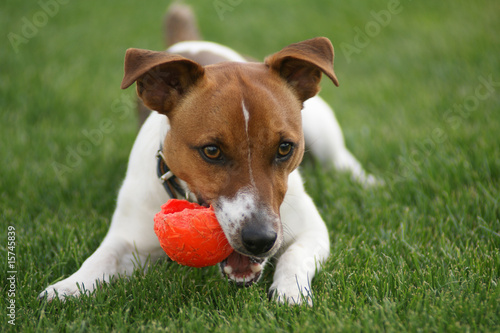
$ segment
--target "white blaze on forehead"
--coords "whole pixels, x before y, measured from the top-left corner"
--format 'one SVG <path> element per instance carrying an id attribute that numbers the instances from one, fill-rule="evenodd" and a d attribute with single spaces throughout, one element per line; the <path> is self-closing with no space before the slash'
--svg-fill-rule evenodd
<path id="1" fill-rule="evenodd" d="M 254 180 L 253 173 L 251 165 L 251 155 L 250 140 L 249 131 L 248 131 L 250 115 L 245 105 L 244 101 L 242 101 L 242 109 L 245 122 L 245 128 L 246 138 L 248 149 L 248 165 L 249 171 L 250 181 L 253 186 L 255 186 L 255 182 Z"/>
<path id="2" fill-rule="evenodd" d="M 256 209 L 256 194 L 248 187 L 239 190 L 233 198 L 221 197 L 216 205 L 215 213 L 218 221 L 228 237 L 235 232 L 236 232 L 245 220 L 249 219 Z"/>
<path id="3" fill-rule="evenodd" d="M 244 116 L 245 122 L 245 126 L 247 138 L 248 138 L 249 134 L 248 133 L 248 127 L 249 119 L 250 115 L 244 103 L 244 101 L 242 101 L 242 108 Z"/>

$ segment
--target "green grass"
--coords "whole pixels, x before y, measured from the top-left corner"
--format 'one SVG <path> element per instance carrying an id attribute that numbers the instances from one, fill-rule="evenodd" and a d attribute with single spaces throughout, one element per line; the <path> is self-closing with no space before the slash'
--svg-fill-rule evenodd
<path id="1" fill-rule="evenodd" d="M 342 86 L 335 88 L 325 79 L 322 95 L 335 107 L 348 146 L 369 171 L 385 180 L 385 187 L 363 189 L 346 175 L 322 170 L 308 158 L 302 169 L 307 186 L 330 229 L 332 256 L 313 282 L 314 308 L 279 306 L 267 300 L 266 291 L 271 282 L 272 270 L 267 269 L 263 282 L 249 289 L 238 289 L 219 278 L 216 268 L 196 269 L 161 262 L 144 274 L 140 272 L 99 289 L 92 297 L 47 304 L 35 298 L 47 285 L 71 275 L 100 243 L 106 233 L 133 140 L 137 132 L 132 89 L 119 91 L 126 47 L 163 49 L 161 23 L 166 1 L 146 1 L 68 2 L 15 53 L 6 35 L 10 32 L 22 35 L 23 17 L 30 21 L 42 9 L 36 1 L 5 0 L 1 6 L 0 25 L 4 40 L 0 52 L 0 204 L 2 232 L 0 284 L 3 298 L 0 331 L 248 331 L 426 331 L 500 331 L 500 85 L 493 86 L 490 94 L 472 104 L 484 77 L 500 83 L 498 1 L 401 1 L 400 11 L 356 53 L 347 57 L 341 45 L 354 44 L 357 26 L 362 30 L 373 19 L 371 13 L 387 9 L 388 1 L 242 1 L 220 19 L 211 1 L 192 1 L 206 39 L 217 41 L 260 59 L 290 43 L 320 35 L 330 37 L 336 49 L 335 69 Z M 7 323 L 7 226 L 16 228 L 16 327 Z M 83 132 L 102 129 L 102 118 L 113 124 L 96 144 L 89 144 Z M 68 160 L 69 150 L 80 146 L 86 151 L 81 160 Z M 72 165 L 57 176 L 53 163 Z M 471 112 L 457 113 L 453 105 L 468 106 Z"/>

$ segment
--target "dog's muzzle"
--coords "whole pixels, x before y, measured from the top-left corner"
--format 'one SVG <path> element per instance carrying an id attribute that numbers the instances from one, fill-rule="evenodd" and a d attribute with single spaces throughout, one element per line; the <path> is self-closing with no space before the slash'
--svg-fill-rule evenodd
<path id="1" fill-rule="evenodd" d="M 263 268 L 269 256 L 275 251 L 272 250 L 276 244 L 278 236 L 276 232 L 269 226 L 258 224 L 251 224 L 244 227 L 241 232 L 241 240 L 245 254 L 235 251 L 227 258 L 219 264 L 222 273 L 231 280 L 235 282 L 238 286 L 243 286 L 247 287 L 258 281 L 262 274 Z"/>

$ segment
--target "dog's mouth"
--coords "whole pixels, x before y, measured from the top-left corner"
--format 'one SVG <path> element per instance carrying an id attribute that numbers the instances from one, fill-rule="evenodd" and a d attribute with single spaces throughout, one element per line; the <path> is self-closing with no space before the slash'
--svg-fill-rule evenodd
<path id="1" fill-rule="evenodd" d="M 218 264 L 223 275 L 241 287 L 248 287 L 254 284 L 260 279 L 266 259 L 247 256 L 234 251 L 226 259 Z"/>
<path id="2" fill-rule="evenodd" d="M 219 267 L 222 275 L 226 277 L 240 287 L 248 287 L 259 281 L 262 274 L 263 268 L 267 259 L 249 256 L 240 253 L 234 250 L 226 259 L 219 263 Z M 196 196 L 199 204 L 205 207 L 209 207 L 210 205 L 199 192 Z"/>

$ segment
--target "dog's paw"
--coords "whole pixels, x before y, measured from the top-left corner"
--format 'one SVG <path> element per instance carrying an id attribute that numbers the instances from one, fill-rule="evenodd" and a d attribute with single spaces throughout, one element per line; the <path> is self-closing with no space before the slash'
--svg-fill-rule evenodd
<path id="1" fill-rule="evenodd" d="M 274 282 L 269 291 L 268 296 L 270 300 L 274 300 L 281 304 L 292 305 L 300 305 L 313 306 L 313 296 L 310 288 L 302 287 L 295 281 L 295 283 L 290 283 L 283 285 L 277 285 Z"/>
<path id="2" fill-rule="evenodd" d="M 45 299 L 50 302 L 56 298 L 58 298 L 63 301 L 69 297 L 79 297 L 83 293 L 87 293 L 91 291 L 86 289 L 85 290 L 84 286 L 80 286 L 77 282 L 72 280 L 66 279 L 48 287 L 42 292 L 38 295 L 38 299 L 42 300 Z"/>

